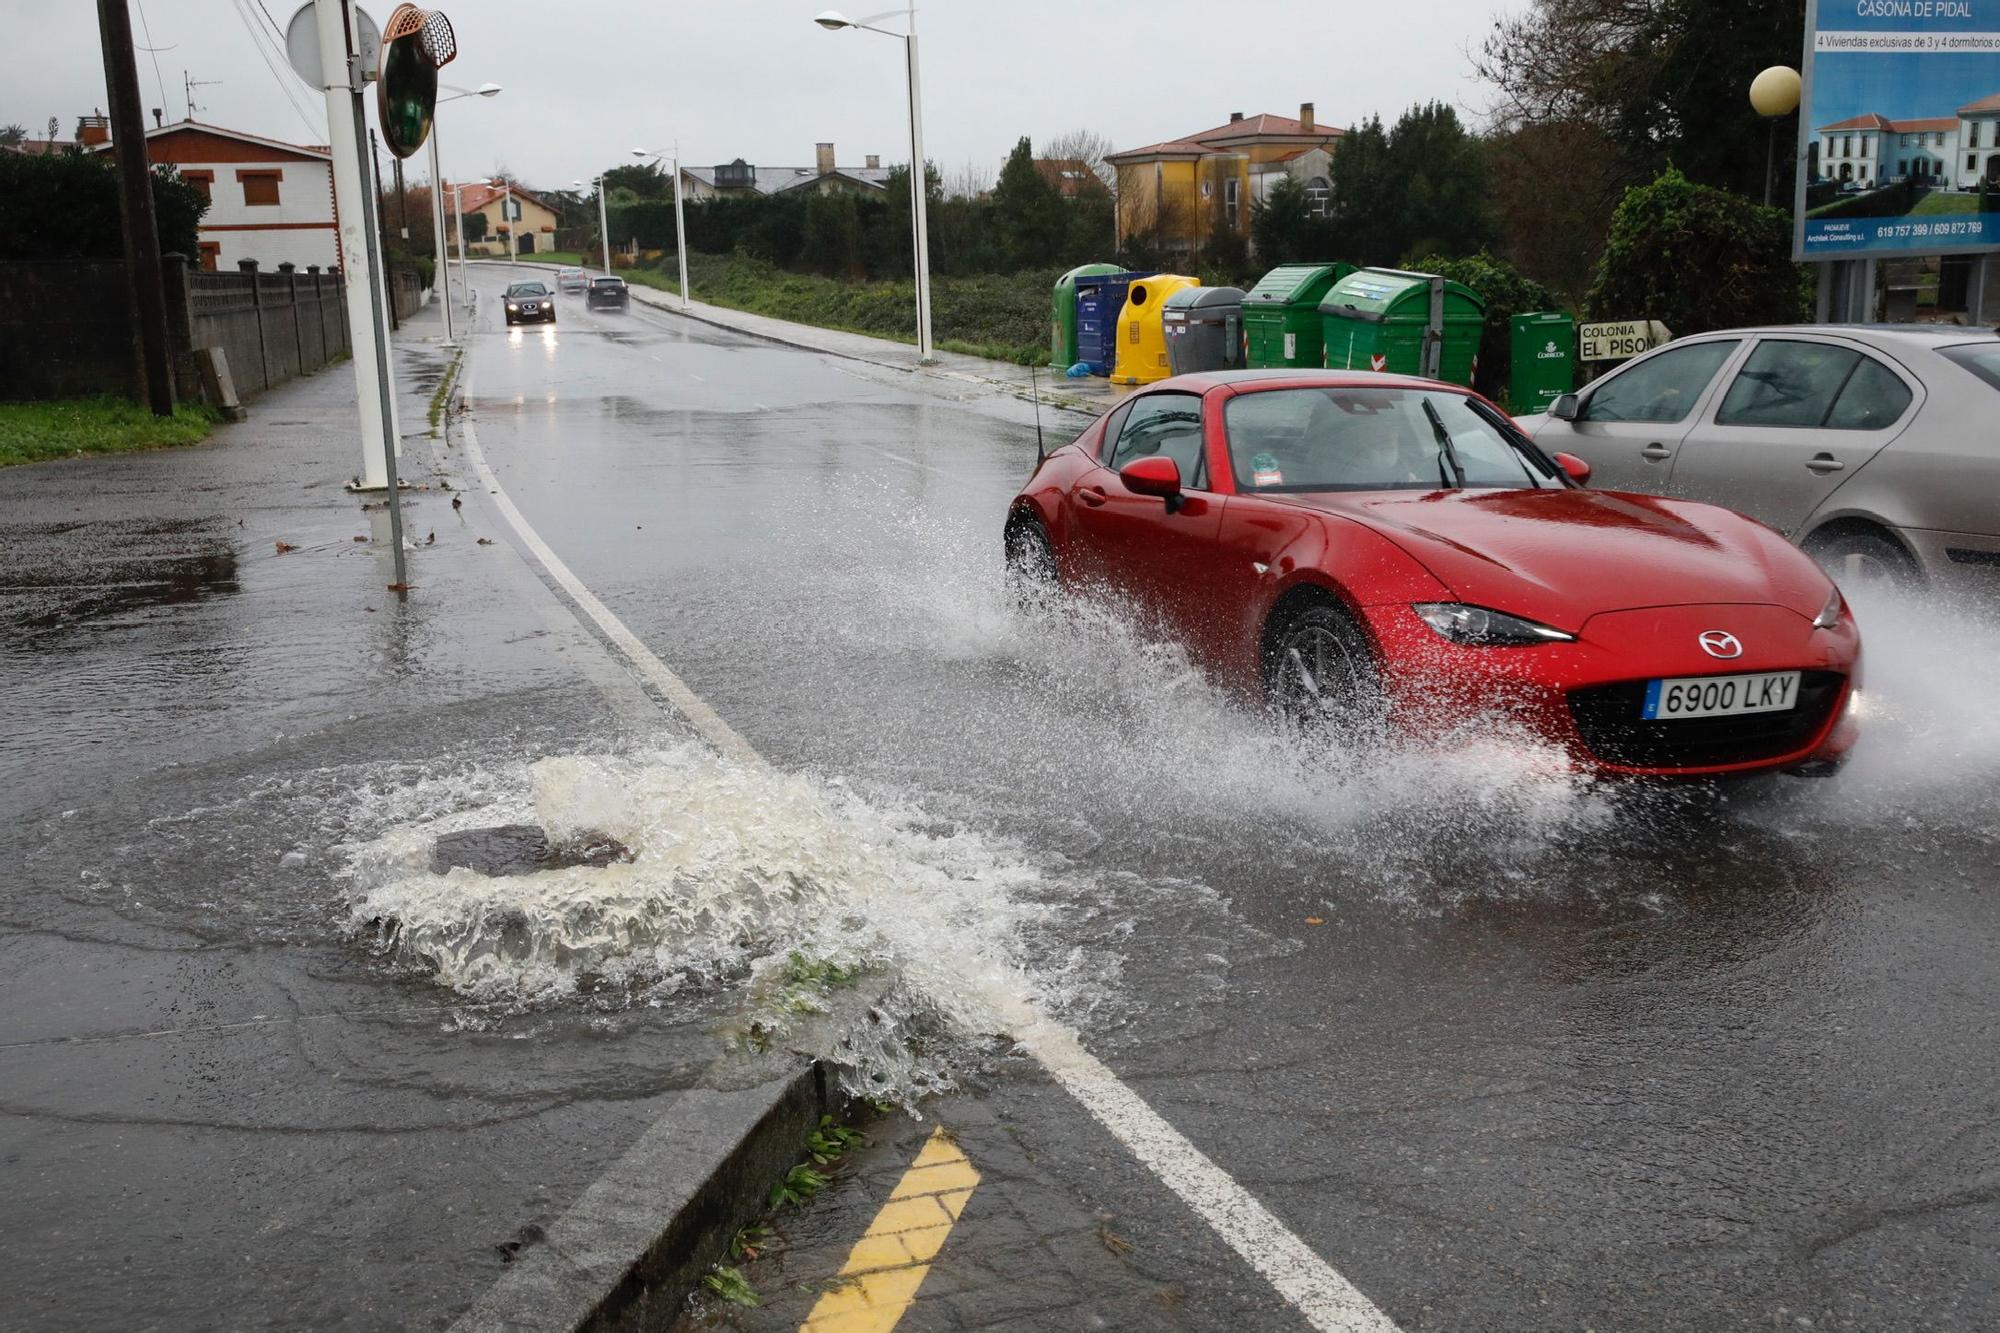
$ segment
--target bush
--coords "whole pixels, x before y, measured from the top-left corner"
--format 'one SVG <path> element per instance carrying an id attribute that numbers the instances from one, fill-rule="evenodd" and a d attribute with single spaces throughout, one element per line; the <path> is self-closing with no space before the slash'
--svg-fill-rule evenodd
<path id="1" fill-rule="evenodd" d="M 1470 288 L 1485 301 L 1484 322 L 1474 388 L 1498 402 L 1508 390 L 1511 374 L 1511 319 L 1513 315 L 1559 308 L 1554 294 L 1543 284 L 1523 275 L 1510 264 L 1484 251 L 1466 259 L 1448 259 L 1434 254 L 1405 260 L 1404 269 L 1436 274 Z"/>
<path id="2" fill-rule="evenodd" d="M 1792 222 L 1786 210 L 1761 207 L 1734 193 L 1695 184 L 1671 168 L 1649 185 L 1628 190 L 1614 214 L 1609 237 L 1584 305 L 1589 316 L 1598 319 L 1652 319 L 1664 322 L 1678 336 L 1741 325 L 1797 322 L 1808 317 L 1808 289 L 1803 266 L 1791 262 Z"/>
<path id="3" fill-rule="evenodd" d="M 0 259 L 121 259 L 125 255 L 115 162 L 109 154 L 0 155 Z M 207 196 L 183 182 L 172 168 L 162 167 L 153 170 L 153 196 L 161 250 L 194 258 L 198 253 L 198 222 L 209 206 Z"/>

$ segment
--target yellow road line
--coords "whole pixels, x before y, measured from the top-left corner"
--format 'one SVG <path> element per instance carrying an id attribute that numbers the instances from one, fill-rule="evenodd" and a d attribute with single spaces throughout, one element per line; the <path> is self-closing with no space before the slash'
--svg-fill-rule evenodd
<path id="1" fill-rule="evenodd" d="M 803 1333 L 889 1333 L 904 1314 L 980 1179 L 979 1172 L 940 1127 L 935 1129 L 861 1239 L 854 1245 L 838 1275 L 840 1284 L 822 1295 L 801 1327 Z"/>

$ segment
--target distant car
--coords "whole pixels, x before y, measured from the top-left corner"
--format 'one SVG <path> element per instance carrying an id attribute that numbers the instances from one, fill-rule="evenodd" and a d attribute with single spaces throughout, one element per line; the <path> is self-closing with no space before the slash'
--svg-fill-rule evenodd
<path id="1" fill-rule="evenodd" d="M 548 287 L 537 281 L 512 284 L 506 289 L 505 298 L 506 323 L 510 326 L 523 323 L 538 322 L 554 323 L 556 319 L 555 303 Z"/>
<path id="2" fill-rule="evenodd" d="M 1074 589 L 1112 598 L 1179 642 L 1218 680 L 1264 696 L 1280 714 L 1339 739 L 1352 724 L 1385 720 L 1419 730 L 1512 719 L 1564 747 L 1587 772 L 1670 777 L 1832 770 L 1856 738 L 1846 711 L 1861 652 L 1858 630 L 1838 590 L 1813 562 L 1763 525 L 1713 506 L 1602 493 L 1581 487 L 1582 461 L 1536 447 L 1487 401 L 1455 385 L 1360 372 L 1261 370 L 1181 375 L 1132 396 L 1041 462 L 1010 508 L 1003 542 L 1014 585 L 1029 604 L 1051 591 Z"/>
<path id="3" fill-rule="evenodd" d="M 1737 510 L 1782 531 L 1843 582 L 2000 591 L 2000 449 L 1994 448 L 1994 422 L 2000 419 L 2000 336 L 1987 329 L 1907 324 L 1863 326 L 1785 326 L 1725 330 L 1677 340 L 1634 360 L 1521 424 L 1545 449 L 1572 453 L 1591 463 L 1595 487 L 1715 503 Z"/>
<path id="4" fill-rule="evenodd" d="M 622 310 L 628 308 L 630 298 L 629 289 L 625 280 L 615 276 L 601 276 L 590 280 L 586 297 L 587 309 L 612 308 Z"/>
<path id="5" fill-rule="evenodd" d="M 565 268 L 560 270 L 557 275 L 558 290 L 565 294 L 581 294 L 587 289 L 588 279 L 582 268 Z"/>

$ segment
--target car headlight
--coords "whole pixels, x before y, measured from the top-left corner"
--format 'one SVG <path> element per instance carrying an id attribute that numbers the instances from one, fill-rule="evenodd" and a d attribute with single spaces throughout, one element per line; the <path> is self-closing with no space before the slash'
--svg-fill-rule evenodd
<path id="1" fill-rule="evenodd" d="M 1830 590 L 1828 598 L 1819 613 L 1812 621 L 1814 627 L 1820 629 L 1830 629 L 1837 625 L 1846 607 L 1842 594 L 1837 586 Z"/>
<path id="2" fill-rule="evenodd" d="M 1413 604 L 1413 610 L 1429 627 L 1446 640 L 1464 646 L 1526 646 L 1543 643 L 1573 641 L 1573 634 L 1504 613 L 1461 603 Z"/>

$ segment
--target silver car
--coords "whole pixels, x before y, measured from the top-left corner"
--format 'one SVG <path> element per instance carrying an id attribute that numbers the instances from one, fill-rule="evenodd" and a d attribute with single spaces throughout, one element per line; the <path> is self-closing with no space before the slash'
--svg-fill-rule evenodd
<path id="1" fill-rule="evenodd" d="M 1763 521 L 1812 553 L 1841 581 L 2000 589 L 2000 335 L 1991 330 L 1931 325 L 1813 326 L 1731 329 L 1679 339 L 1636 359 L 1520 423 L 1545 450 L 1572 453 L 1592 465 L 1591 486 L 1718 503 Z"/>

